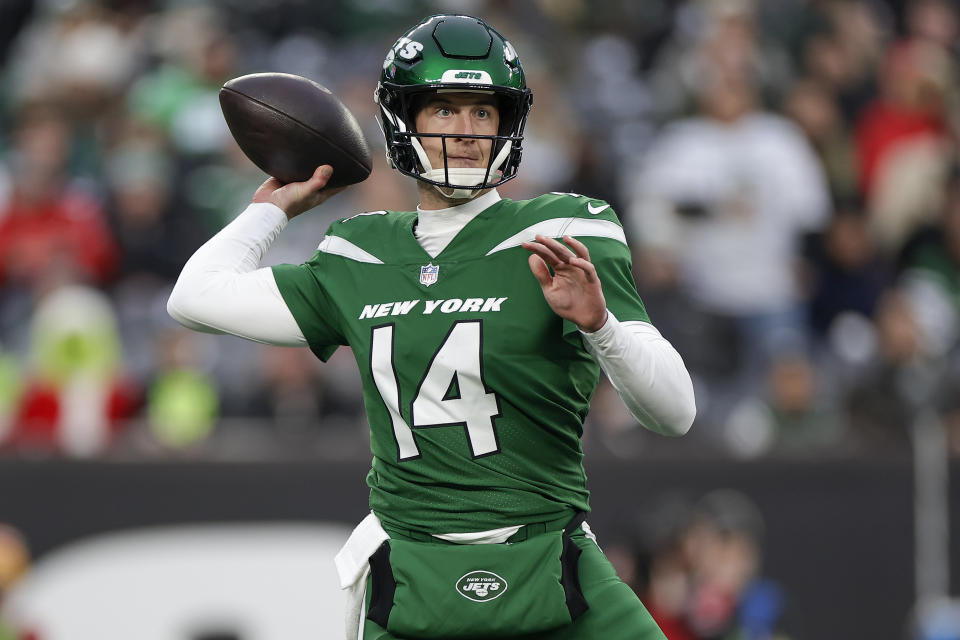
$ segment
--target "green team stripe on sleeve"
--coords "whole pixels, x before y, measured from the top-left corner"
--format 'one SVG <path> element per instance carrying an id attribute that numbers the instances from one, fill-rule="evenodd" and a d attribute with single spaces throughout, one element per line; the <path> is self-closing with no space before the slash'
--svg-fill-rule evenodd
<path id="1" fill-rule="evenodd" d="M 327 361 L 341 344 L 347 343 L 338 329 L 330 320 L 338 318 L 336 309 L 308 265 L 293 265 L 285 264 L 272 267 L 273 273 L 282 297 L 287 305 L 315 355 L 323 361 Z"/>

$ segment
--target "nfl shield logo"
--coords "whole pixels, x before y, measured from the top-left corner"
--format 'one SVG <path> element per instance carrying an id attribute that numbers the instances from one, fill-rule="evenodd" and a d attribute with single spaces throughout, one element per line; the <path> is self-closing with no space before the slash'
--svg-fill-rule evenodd
<path id="1" fill-rule="evenodd" d="M 425 266 L 421 266 L 419 282 L 425 286 L 429 286 L 437 282 L 438 278 L 439 266 L 431 263 Z"/>

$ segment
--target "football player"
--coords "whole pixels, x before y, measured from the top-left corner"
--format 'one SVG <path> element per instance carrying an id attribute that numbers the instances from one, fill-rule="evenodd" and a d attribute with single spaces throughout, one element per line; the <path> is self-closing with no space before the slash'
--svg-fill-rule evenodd
<path id="1" fill-rule="evenodd" d="M 526 638 L 660 638 L 664 637 L 630 588 L 618 579 L 582 518 L 589 508 L 580 437 L 601 368 L 641 426 L 670 437 L 685 434 L 696 415 L 691 381 L 680 356 L 650 322 L 632 279 L 630 253 L 618 218 L 607 203 L 581 195 L 554 193 L 519 202 L 502 198 L 495 187 L 515 177 L 520 163 L 524 128 L 532 100 L 517 53 L 507 40 L 482 20 L 463 15 L 437 15 L 408 30 L 388 51 L 375 95 L 391 167 L 416 180 L 420 202 L 415 211 L 365 212 L 333 223 L 314 256 L 303 264 L 259 268 L 260 258 L 291 218 L 323 202 L 337 191 L 324 189 L 333 168 L 321 166 L 307 182 L 282 185 L 272 177 L 257 190 L 249 207 L 195 253 L 184 268 L 167 305 L 171 315 L 189 328 L 237 335 L 269 344 L 307 346 L 323 361 L 340 345 L 350 345 L 361 373 L 374 463 L 368 475 L 371 514 L 359 525 L 336 560 L 341 584 L 351 595 L 347 619 L 347 638 L 510 636 L 510 628 Z M 532 561 L 521 551 L 552 535 L 562 541 L 562 560 Z M 477 571 L 442 577 L 446 555 L 429 555 L 435 553 L 475 554 Z M 549 573 L 542 592 L 560 592 L 559 608 L 526 588 Z M 428 554 L 405 578 L 398 578 L 406 554 Z M 515 554 L 497 566 L 501 552 Z"/>

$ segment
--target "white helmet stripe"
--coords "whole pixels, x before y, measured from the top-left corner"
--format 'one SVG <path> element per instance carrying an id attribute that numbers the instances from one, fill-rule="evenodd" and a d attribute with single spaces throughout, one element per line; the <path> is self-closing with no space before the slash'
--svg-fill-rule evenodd
<path id="1" fill-rule="evenodd" d="M 432 166 L 425 151 L 422 146 L 419 139 L 415 137 L 411 137 L 410 140 L 411 144 L 415 151 L 423 167 L 425 172 L 429 172 L 433 170 Z"/>
<path id="2" fill-rule="evenodd" d="M 411 136 L 410 141 L 425 171 L 428 172 L 432 170 L 432 166 L 425 151 L 417 138 Z M 387 117 L 391 120 L 401 133 L 406 133 L 408 130 L 403 120 L 393 112 L 388 109 L 382 104 L 380 104 L 381 109 Z M 388 159 L 390 159 L 389 148 L 388 146 Z"/>
<path id="3" fill-rule="evenodd" d="M 401 132 L 406 132 L 406 128 L 404 123 L 398 116 L 388 109 L 381 102 L 380 104 L 381 109 L 387 117 L 390 120 L 398 127 Z"/>
<path id="4" fill-rule="evenodd" d="M 512 148 L 512 141 L 507 140 L 499 153 L 492 163 L 491 166 L 491 172 L 500 170 L 507 159 Z"/>

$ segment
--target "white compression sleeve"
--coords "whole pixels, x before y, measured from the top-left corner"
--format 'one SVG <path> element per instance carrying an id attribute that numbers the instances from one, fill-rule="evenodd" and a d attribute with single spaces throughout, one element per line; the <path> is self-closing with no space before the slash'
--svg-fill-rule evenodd
<path id="1" fill-rule="evenodd" d="M 281 209 L 269 203 L 254 203 L 197 250 L 185 265 L 167 303 L 167 311 L 174 319 L 191 329 L 213 333 L 227 333 L 263 343 L 284 346 L 303 346 L 308 343 L 280 293 L 270 268 L 260 268 L 260 262 L 264 254 L 289 221 Z"/>
<path id="2" fill-rule="evenodd" d="M 645 322 L 620 322 L 608 310 L 608 319 L 602 328 L 592 334 L 582 332 L 587 348 L 594 356 L 634 417 L 646 428 L 665 435 L 680 436 L 688 431 L 695 417 L 696 409 L 692 382 L 680 355 L 655 327 Z"/>

